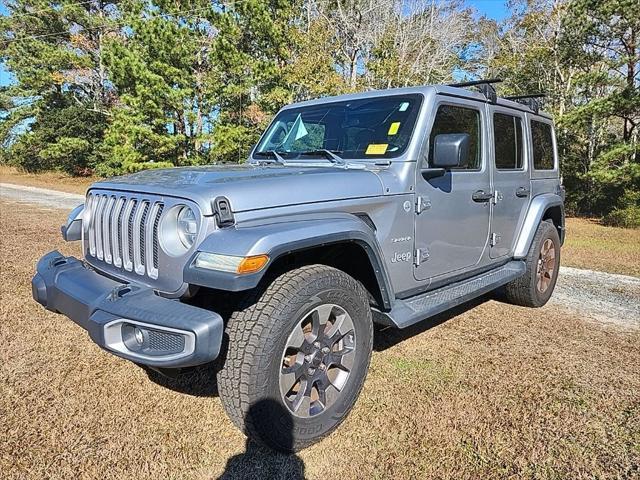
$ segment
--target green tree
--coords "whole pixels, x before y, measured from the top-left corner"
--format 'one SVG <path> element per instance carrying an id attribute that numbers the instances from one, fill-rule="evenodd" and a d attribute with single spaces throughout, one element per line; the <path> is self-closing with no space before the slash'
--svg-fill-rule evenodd
<path id="1" fill-rule="evenodd" d="M 5 147 L 3 160 L 33 170 L 51 168 L 60 168 L 76 174 L 87 173 L 98 160 L 104 126 L 115 97 L 107 79 L 103 61 L 105 36 L 114 22 L 115 3 L 111 1 L 80 2 L 68 0 L 51 1 L 43 0 L 14 0 L 6 4 L 11 15 L 0 17 L 0 61 L 16 76 L 16 81 L 0 93 L 0 141 Z M 92 121 L 92 126 L 82 126 L 82 121 Z"/>

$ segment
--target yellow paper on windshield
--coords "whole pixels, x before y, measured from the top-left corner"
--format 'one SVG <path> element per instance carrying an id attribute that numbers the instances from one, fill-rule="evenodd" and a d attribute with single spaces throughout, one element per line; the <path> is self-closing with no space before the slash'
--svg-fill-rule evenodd
<path id="1" fill-rule="evenodd" d="M 366 150 L 365 154 L 370 155 L 380 155 L 386 153 L 388 146 L 388 144 L 369 144 Z"/>
<path id="2" fill-rule="evenodd" d="M 392 122 L 388 131 L 388 135 L 396 135 L 399 129 L 401 123 L 399 122 Z"/>

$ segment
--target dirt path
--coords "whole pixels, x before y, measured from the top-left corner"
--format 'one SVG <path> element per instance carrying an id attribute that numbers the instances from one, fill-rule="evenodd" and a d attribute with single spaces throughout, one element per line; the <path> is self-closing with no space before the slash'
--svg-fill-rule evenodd
<path id="1" fill-rule="evenodd" d="M 56 208 L 70 210 L 84 202 L 84 196 L 80 195 L 35 187 L 11 184 L 9 183 L 0 183 L 0 198 L 7 200 L 40 205 L 50 208 Z"/>
<path id="2" fill-rule="evenodd" d="M 551 301 L 552 305 L 594 320 L 632 328 L 640 328 L 640 278 L 569 267 L 561 267 L 559 279 Z M 34 187 L 0 183 L 0 198 L 11 201 L 41 205 L 48 208 L 57 208 L 69 210 L 83 202 L 84 196 Z"/>

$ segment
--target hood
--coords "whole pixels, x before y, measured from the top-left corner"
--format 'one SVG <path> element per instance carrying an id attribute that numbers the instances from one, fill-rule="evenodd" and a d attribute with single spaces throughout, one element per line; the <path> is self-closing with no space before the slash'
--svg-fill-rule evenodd
<path id="1" fill-rule="evenodd" d="M 227 197 L 234 212 L 239 212 L 307 203 L 375 196 L 383 195 L 383 185 L 377 174 L 372 171 L 364 169 L 347 169 L 328 166 L 291 166 L 269 165 L 260 166 L 245 164 L 146 170 L 142 172 L 113 178 L 95 183 L 91 188 L 127 191 L 190 199 L 198 203 L 204 215 L 212 215 L 212 200 L 219 196 Z"/>

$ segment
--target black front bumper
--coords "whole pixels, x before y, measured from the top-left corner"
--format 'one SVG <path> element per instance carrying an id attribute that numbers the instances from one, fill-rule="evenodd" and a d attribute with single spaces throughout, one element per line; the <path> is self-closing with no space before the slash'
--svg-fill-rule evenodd
<path id="1" fill-rule="evenodd" d="M 49 310 L 63 314 L 85 329 L 95 343 L 114 354 L 138 363 L 156 367 L 174 368 L 198 365 L 214 360 L 219 355 L 223 331 L 223 320 L 217 313 L 158 296 L 150 287 L 134 284 L 124 284 L 99 274 L 74 257 L 64 257 L 56 250 L 42 257 L 37 265 L 37 272 L 32 280 L 33 298 Z"/>

